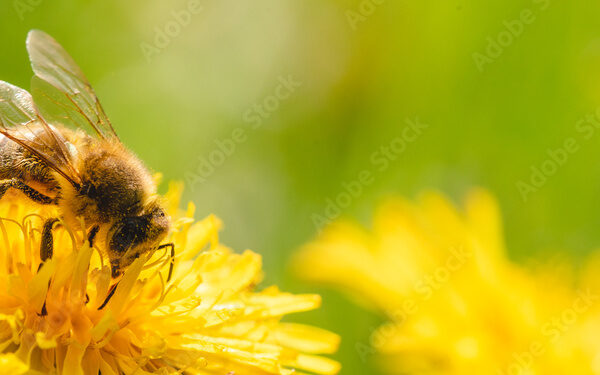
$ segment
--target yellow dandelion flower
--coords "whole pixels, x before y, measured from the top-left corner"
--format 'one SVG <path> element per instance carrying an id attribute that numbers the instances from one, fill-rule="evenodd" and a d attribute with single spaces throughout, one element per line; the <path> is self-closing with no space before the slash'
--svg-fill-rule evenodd
<path id="1" fill-rule="evenodd" d="M 283 315 L 314 309 L 320 305 L 318 295 L 294 295 L 281 292 L 274 286 L 257 292 L 254 287 L 261 281 L 261 257 L 250 250 L 238 255 L 218 242 L 219 220 L 213 216 L 193 223 L 193 204 L 175 223 L 175 230 L 170 239 L 178 249 L 171 281 L 166 281 L 170 262 L 168 254 L 161 251 L 136 260 L 125 272 L 108 304 L 99 310 L 109 291 L 111 283 L 110 267 L 101 250 L 89 247 L 83 233 L 71 232 L 63 227 L 55 230 L 54 256 L 39 269 L 40 227 L 52 208 L 36 206 L 18 198 L 0 200 L 0 374 L 83 374 L 87 375 L 136 374 L 221 374 L 225 375 L 314 373 L 319 374 L 336 374 L 339 370 L 339 363 L 319 355 L 335 352 L 339 339 L 337 335 L 314 327 L 280 322 Z M 171 207 L 178 207 L 177 188 L 169 194 Z M 45 302 L 47 315 L 40 314 Z"/>
<path id="2" fill-rule="evenodd" d="M 303 247 L 294 262 L 299 274 L 312 281 L 333 285 L 342 289 L 361 302 L 385 314 L 388 321 L 362 342 L 356 344 L 357 356 L 378 358 L 386 372 L 392 374 L 470 374 L 522 375 L 547 374 L 600 374 L 600 318 L 600 287 L 597 272 L 583 283 L 565 283 L 563 275 L 555 270 L 527 270 L 512 263 L 506 257 L 499 211 L 495 200 L 486 191 L 476 190 L 468 195 L 464 209 L 459 211 L 444 197 L 436 193 L 425 193 L 416 204 L 402 199 L 393 199 L 382 205 L 375 216 L 371 229 L 366 229 L 352 221 L 340 220 L 324 229 L 317 240 Z"/>

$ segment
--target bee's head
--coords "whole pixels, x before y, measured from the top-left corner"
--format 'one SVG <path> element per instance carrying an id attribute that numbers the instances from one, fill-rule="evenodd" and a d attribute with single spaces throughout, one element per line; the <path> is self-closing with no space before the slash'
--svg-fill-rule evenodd
<path id="1" fill-rule="evenodd" d="M 113 278 L 119 276 L 125 268 L 141 255 L 156 248 L 159 243 L 167 234 L 170 227 L 170 218 L 160 206 L 156 205 L 150 207 L 142 214 L 138 216 L 134 216 L 124 217 L 115 222 L 108 231 L 107 247 L 112 269 Z"/>

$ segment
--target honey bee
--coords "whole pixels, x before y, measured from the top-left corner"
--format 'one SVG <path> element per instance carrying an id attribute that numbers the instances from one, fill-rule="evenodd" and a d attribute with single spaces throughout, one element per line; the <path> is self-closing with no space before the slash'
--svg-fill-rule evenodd
<path id="1" fill-rule="evenodd" d="M 46 219 L 43 225 L 40 248 L 41 265 L 53 255 L 53 228 L 61 221 L 71 228 L 85 229 L 90 246 L 97 240 L 110 260 L 113 279 L 118 278 L 127 266 L 142 254 L 159 249 L 171 248 L 171 261 L 168 278 L 172 276 L 174 257 L 174 244 L 159 245 L 168 233 L 171 221 L 162 206 L 151 174 L 141 161 L 121 143 L 87 79 L 71 57 L 51 36 L 39 30 L 31 30 L 28 35 L 26 45 L 34 74 L 31 85 L 31 93 L 0 80 L 0 199 L 9 191 L 19 192 L 38 204 L 58 206 L 59 217 Z M 88 135 L 83 129 L 87 127 L 95 132 L 95 136 Z M 113 288 L 106 301 L 112 296 Z"/>

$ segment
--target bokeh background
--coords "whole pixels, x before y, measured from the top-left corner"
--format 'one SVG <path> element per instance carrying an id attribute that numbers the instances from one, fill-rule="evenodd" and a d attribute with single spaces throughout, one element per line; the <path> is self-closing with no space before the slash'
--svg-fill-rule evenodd
<path id="1" fill-rule="evenodd" d="M 320 292 L 324 297 L 323 309 L 293 317 L 343 334 L 342 348 L 335 357 L 344 364 L 343 374 L 378 374 L 373 361 L 362 361 L 354 347 L 377 327 L 383 318 L 360 308 L 338 293 L 301 282 L 289 269 L 290 255 L 318 233 L 313 215 L 323 215 L 330 199 L 336 200 L 363 169 L 372 172 L 375 180 L 343 206 L 341 214 L 366 220 L 382 197 L 398 193 L 412 196 L 427 188 L 439 189 L 457 200 L 472 186 L 485 186 L 498 196 L 504 214 L 508 248 L 514 261 L 527 262 L 567 257 L 577 261 L 600 244 L 600 136 L 593 125 L 600 103 L 600 3 L 583 1 L 527 0 L 480 1 L 304 0 L 141 1 L 3 0 L 0 4 L 0 79 L 28 88 L 31 75 L 24 44 L 27 30 L 38 27 L 52 34 L 71 53 L 90 79 L 122 139 L 154 170 L 162 172 L 167 180 L 186 180 L 185 199 L 196 202 L 198 218 L 214 212 L 226 222 L 223 241 L 237 250 L 250 248 L 264 255 L 265 285 L 279 284 L 282 289 L 297 292 Z M 385 169 L 372 162 L 373 155 L 401 135 L 409 120 L 429 125 L 417 139 L 406 142 L 405 149 L 393 155 Z M 557 155 L 568 139 L 574 139 L 578 147 L 552 169 L 550 151 Z M 524 197 L 519 182 L 530 184 L 532 191 Z M 277 87 L 287 82 L 286 90 Z"/>

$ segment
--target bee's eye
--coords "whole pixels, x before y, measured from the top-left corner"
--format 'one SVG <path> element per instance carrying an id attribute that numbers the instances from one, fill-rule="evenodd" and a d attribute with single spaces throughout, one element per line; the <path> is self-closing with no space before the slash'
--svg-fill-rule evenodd
<path id="1" fill-rule="evenodd" d="M 110 248 L 117 253 L 122 254 L 126 252 L 134 243 L 139 235 L 141 229 L 140 224 L 135 220 L 128 220 L 123 222 L 114 233 L 110 241 Z"/>

